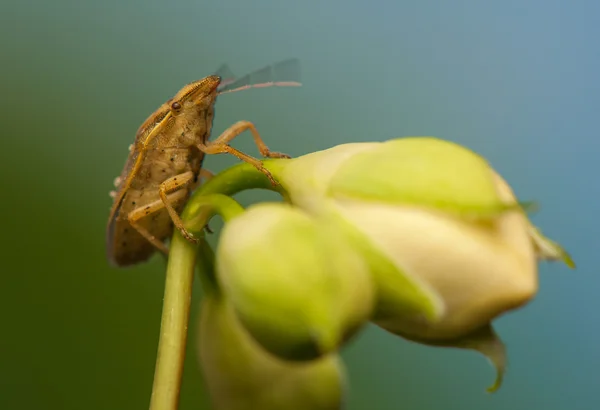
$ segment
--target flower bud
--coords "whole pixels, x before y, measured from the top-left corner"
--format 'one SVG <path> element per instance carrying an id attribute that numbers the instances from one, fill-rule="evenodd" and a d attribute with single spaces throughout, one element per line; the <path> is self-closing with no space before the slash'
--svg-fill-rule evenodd
<path id="1" fill-rule="evenodd" d="M 303 362 L 290 362 L 279 360 L 262 349 L 247 333 L 238 321 L 231 304 L 222 296 L 206 295 L 202 302 L 199 335 L 199 358 L 206 385 L 215 410 L 277 410 L 281 409 L 300 410 L 310 409 L 319 410 L 341 410 L 345 381 L 343 365 L 336 355 L 329 355 L 313 361 Z"/>
<path id="2" fill-rule="evenodd" d="M 228 297 L 240 321 L 252 337 L 271 353 L 287 360 L 309 360 L 334 351 L 368 321 L 373 308 L 374 290 L 366 262 L 352 247 L 344 234 L 321 224 L 303 212 L 290 206 L 275 203 L 256 205 L 227 223 L 222 231 L 217 251 L 217 278 L 224 292 Z"/>
<path id="3" fill-rule="evenodd" d="M 523 305 L 532 299 L 538 290 L 537 260 L 540 255 L 540 243 L 534 243 L 531 224 L 511 190 L 482 157 L 459 145 L 434 138 L 416 137 L 393 140 L 383 143 L 347 144 L 281 163 L 278 178 L 293 204 L 328 222 L 347 234 L 368 262 L 377 288 L 377 300 L 373 321 L 391 332 L 421 340 L 453 340 L 481 328 L 503 313 Z M 554 257 L 559 257 L 559 247 L 553 247 Z"/>

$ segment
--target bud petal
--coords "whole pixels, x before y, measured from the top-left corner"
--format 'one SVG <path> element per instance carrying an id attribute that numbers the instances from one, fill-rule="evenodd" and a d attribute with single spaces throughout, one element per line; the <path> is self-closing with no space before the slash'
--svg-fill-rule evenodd
<path id="1" fill-rule="evenodd" d="M 537 290 L 537 271 L 535 255 L 529 234 L 529 223 L 524 213 L 518 210 L 506 211 L 492 219 L 474 220 L 431 209 L 408 205 L 378 203 L 367 203 L 357 200 L 337 201 L 337 209 L 344 219 L 352 224 L 404 274 L 438 297 L 443 306 L 443 314 L 434 322 L 425 321 L 420 317 L 397 311 L 394 315 L 386 312 L 385 316 L 376 313 L 375 322 L 390 331 L 422 338 L 456 338 L 488 323 L 498 315 L 524 304 L 534 296 Z M 515 203 L 512 192 L 498 190 L 497 198 L 505 203 Z M 377 289 L 386 289 L 390 284 L 377 280 Z M 375 280 L 381 277 L 374 273 Z"/>
<path id="2" fill-rule="evenodd" d="M 282 358 L 293 360 L 313 359 L 337 349 L 342 342 L 352 336 L 368 319 L 371 313 L 374 299 L 373 287 L 367 265 L 351 246 L 346 237 L 335 230 L 319 225 L 305 213 L 289 206 L 280 204 L 261 204 L 250 208 L 242 215 L 228 222 L 223 229 L 217 251 L 217 275 L 223 289 L 230 299 L 241 322 L 249 332 L 266 350 Z"/>
<path id="3" fill-rule="evenodd" d="M 208 294 L 202 301 L 199 335 L 199 355 L 202 370 L 214 410 L 277 410 L 281 409 L 300 410 L 310 409 L 321 410 L 337 410 L 341 409 L 345 386 L 344 366 L 336 355 L 329 355 L 314 361 L 304 362 L 290 362 L 282 361 L 264 351 L 246 332 L 239 322 L 230 303 L 223 297 Z"/>

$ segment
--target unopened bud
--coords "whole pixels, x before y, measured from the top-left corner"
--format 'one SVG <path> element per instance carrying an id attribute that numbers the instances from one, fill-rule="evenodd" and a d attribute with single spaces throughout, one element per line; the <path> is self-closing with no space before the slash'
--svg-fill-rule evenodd
<path id="1" fill-rule="evenodd" d="M 283 361 L 271 355 L 252 339 L 238 321 L 232 306 L 223 296 L 208 295 L 203 298 L 201 313 L 199 335 L 199 359 L 206 384 L 214 410 L 278 410 L 282 409 L 299 410 L 341 410 L 345 387 L 345 380 L 343 364 L 335 354 L 326 356 L 313 361 L 303 362 L 293 362 Z"/>
<path id="2" fill-rule="evenodd" d="M 336 230 L 323 226 L 302 211 L 284 204 L 261 204 L 250 208 L 243 214 L 228 222 L 222 232 L 217 252 L 217 275 L 223 290 L 229 298 L 241 322 L 251 335 L 268 351 L 282 358 L 293 360 L 303 360 L 312 359 L 334 351 L 367 321 L 372 311 L 374 296 L 373 287 L 366 262 L 353 248 L 346 237 Z"/>

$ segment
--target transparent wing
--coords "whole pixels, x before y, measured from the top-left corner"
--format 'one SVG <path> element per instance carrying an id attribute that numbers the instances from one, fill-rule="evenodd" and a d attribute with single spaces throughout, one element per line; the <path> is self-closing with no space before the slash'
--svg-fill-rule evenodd
<path id="1" fill-rule="evenodd" d="M 217 70 L 216 74 L 221 76 L 222 80 L 217 90 L 219 94 L 221 94 L 238 91 L 251 88 L 259 88 L 275 86 L 283 86 L 287 87 L 294 86 L 301 86 L 300 77 L 300 63 L 298 59 L 287 59 L 265 67 L 248 74 L 240 78 L 236 78 L 227 65 L 223 65 Z"/>

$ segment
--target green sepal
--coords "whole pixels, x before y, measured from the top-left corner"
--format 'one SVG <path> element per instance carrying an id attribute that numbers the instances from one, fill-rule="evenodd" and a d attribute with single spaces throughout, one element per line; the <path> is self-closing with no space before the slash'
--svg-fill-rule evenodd
<path id="1" fill-rule="evenodd" d="M 377 146 L 357 153 L 340 165 L 331 180 L 328 194 L 337 198 L 349 198 L 388 203 L 425 206 L 465 216 L 485 218 L 494 217 L 509 210 L 520 209 L 525 205 L 517 202 L 507 203 L 499 197 L 490 166 L 484 158 L 457 144 L 432 137 L 407 137 L 388 141 Z"/>
<path id="2" fill-rule="evenodd" d="M 473 350 L 478 352 L 487 358 L 494 367 L 496 371 L 496 378 L 494 383 L 485 390 L 490 393 L 496 392 L 501 387 L 506 369 L 507 354 L 505 345 L 494 330 L 491 324 L 488 324 L 460 338 L 447 340 L 425 340 L 407 335 L 400 335 L 404 338 L 413 342 L 436 347 L 446 347 Z"/>
<path id="3" fill-rule="evenodd" d="M 568 252 L 558 243 L 544 236 L 538 228 L 532 225 L 530 227 L 530 236 L 539 259 L 542 260 L 559 260 L 565 263 L 569 268 L 574 269 L 576 268 L 575 263 Z"/>

